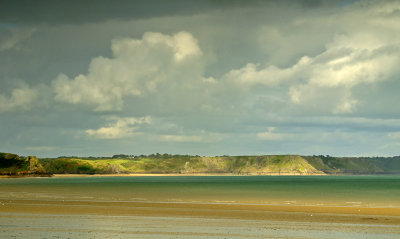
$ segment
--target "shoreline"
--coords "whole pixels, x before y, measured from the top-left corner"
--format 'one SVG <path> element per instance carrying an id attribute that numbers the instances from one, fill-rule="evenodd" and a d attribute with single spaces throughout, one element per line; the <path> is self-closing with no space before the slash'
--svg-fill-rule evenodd
<path id="1" fill-rule="evenodd" d="M 0 178 L 48 178 L 53 176 L 53 174 L 24 174 L 20 175 L 0 175 Z"/>
<path id="2" fill-rule="evenodd" d="M 282 173 L 280 174 L 276 173 L 266 174 L 245 174 L 223 173 L 190 173 L 185 174 L 175 173 L 164 173 L 166 174 L 160 173 L 131 173 L 127 174 L 54 174 L 50 177 L 60 178 L 77 177 L 144 177 L 153 176 L 157 177 L 168 176 L 329 176 L 329 174 L 292 174 L 288 173 L 286 174 Z"/>
<path id="3" fill-rule="evenodd" d="M 54 174 L 34 175 L 36 174 L 28 175 L 0 175 L 0 179 L 3 178 L 52 178 L 50 177 L 57 178 L 65 178 L 88 177 L 158 177 L 181 176 L 240 176 L 238 177 L 245 176 L 382 176 L 389 175 L 387 176 L 396 175 L 400 174 L 325 174 L 327 173 L 321 174 L 307 174 L 285 173 L 280 173 L 258 174 L 247 174 L 225 173 L 123 173 L 121 174 Z"/>

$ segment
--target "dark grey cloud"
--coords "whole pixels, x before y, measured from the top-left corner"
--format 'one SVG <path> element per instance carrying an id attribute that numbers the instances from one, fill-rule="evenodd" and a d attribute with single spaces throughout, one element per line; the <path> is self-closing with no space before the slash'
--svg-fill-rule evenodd
<path id="1" fill-rule="evenodd" d="M 90 22 L 103 21 L 113 19 L 119 19 L 121 20 L 135 18 L 133 19 L 183 14 L 191 14 L 202 10 L 207 7 L 208 3 L 181 1 L 153 1 L 150 4 L 149 1 L 141 0 L 135 1 L 123 0 L 111 1 L 107 0 L 95 1 L 79 1 L 75 0 L 67 1 L 63 1 L 41 0 L 33 2 L 28 0 L 10 1 L 2 1 L 2 7 L 0 11 L 1 16 L 0 19 L 3 22 L 13 23 L 34 24 L 46 23 L 51 24 L 77 24 L 85 22 Z"/>
<path id="2" fill-rule="evenodd" d="M 200 14 L 212 10 L 225 10 L 228 8 L 263 7 L 273 5 L 294 5 L 309 8 L 325 6 L 335 6 L 344 1 L 312 0 L 288 1 L 273 1 L 251 0 L 244 1 L 240 0 L 214 0 L 198 1 L 176 0 L 137 0 L 133 1 L 127 0 L 87 0 L 83 1 L 79 0 L 62 1 L 44 0 L 33 1 L 25 0 L 3 0 L 0 12 L 0 22 L 2 22 L 3 26 L 12 27 L 16 24 L 27 24 L 29 25 L 47 23 L 45 24 L 78 24 L 88 22 L 94 22 L 110 20 L 124 20 L 171 16 Z"/>

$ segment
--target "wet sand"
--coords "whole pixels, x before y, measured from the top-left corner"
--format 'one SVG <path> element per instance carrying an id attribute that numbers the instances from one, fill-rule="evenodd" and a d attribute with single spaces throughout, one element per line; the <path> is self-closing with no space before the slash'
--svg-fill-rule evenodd
<path id="1" fill-rule="evenodd" d="M 329 223 L 289 222 L 269 220 L 249 220 L 222 218 L 177 217 L 133 216 L 80 215 L 26 214 L 0 214 L 0 222 L 7 220 L 7 224 L 2 226 L 0 233 L 1 238 L 99 238 L 182 238 L 190 239 L 207 238 L 291 238 L 295 239 L 316 238 L 348 238 L 357 239 L 366 238 L 393 239 L 398 238 L 398 226 L 386 226 L 371 224 L 353 224 Z"/>
<path id="2" fill-rule="evenodd" d="M 340 223 L 368 223 L 372 221 L 376 223 L 388 225 L 400 225 L 400 208 L 371 208 L 349 207 L 310 206 L 268 205 L 240 204 L 214 203 L 154 202 L 132 202 L 110 201 L 46 200 L 40 200 L 20 199 L 14 200 L 10 199 L 0 201 L 0 208 L 2 213 L 24 213 L 28 212 L 32 213 L 53 214 L 72 214 L 109 215 L 122 216 L 126 215 L 147 216 L 189 216 L 215 218 L 235 218 L 240 219 L 263 220 L 271 219 L 275 220 L 284 221 L 333 222 Z"/>
<path id="3" fill-rule="evenodd" d="M 309 238 L 398 238 L 400 234 L 400 208 L 319 207 L 315 206 L 257 205 L 203 203 L 181 203 L 96 201 L 38 200 L 22 199 L 14 200 L 10 199 L 0 201 L 0 220 L 1 226 L 0 237 L 7 238 L 14 236 L 21 238 L 143 238 Z"/>

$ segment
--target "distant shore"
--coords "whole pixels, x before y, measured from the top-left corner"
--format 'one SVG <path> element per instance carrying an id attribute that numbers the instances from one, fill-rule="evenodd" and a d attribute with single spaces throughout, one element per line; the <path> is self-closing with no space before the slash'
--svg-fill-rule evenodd
<path id="1" fill-rule="evenodd" d="M 6 174 L 2 174 L 4 175 L 0 175 L 0 178 L 27 178 L 32 177 L 30 178 L 46 177 L 51 177 L 54 175 L 52 174 L 12 174 L 10 175 Z"/>

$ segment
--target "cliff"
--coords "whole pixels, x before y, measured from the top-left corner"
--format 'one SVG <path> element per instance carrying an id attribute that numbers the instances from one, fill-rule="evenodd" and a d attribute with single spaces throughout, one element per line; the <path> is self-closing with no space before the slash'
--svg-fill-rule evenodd
<path id="1" fill-rule="evenodd" d="M 304 156 L 305 159 L 315 168 L 328 174 L 400 174 L 400 156 L 390 157 L 337 157 L 318 155 L 320 156 Z"/>
<path id="2" fill-rule="evenodd" d="M 171 173 L 186 174 L 213 174 L 217 173 L 243 175 L 319 175 L 325 173 L 311 165 L 309 162 L 302 157 L 297 155 L 280 155 L 258 156 L 232 156 L 206 157 L 182 155 L 158 155 L 141 156 L 132 158 L 70 158 L 42 159 L 41 161 L 47 171 L 53 173 L 66 173 L 105 174 L 132 173 L 163 173 L 167 174 Z"/>

